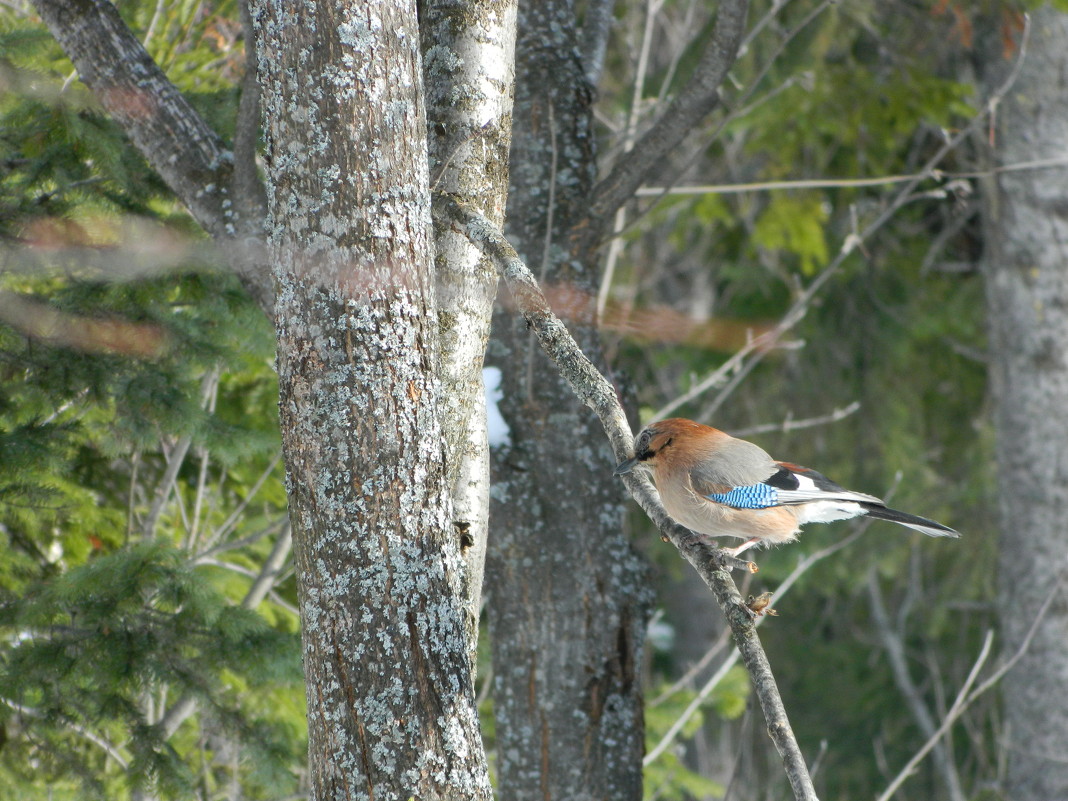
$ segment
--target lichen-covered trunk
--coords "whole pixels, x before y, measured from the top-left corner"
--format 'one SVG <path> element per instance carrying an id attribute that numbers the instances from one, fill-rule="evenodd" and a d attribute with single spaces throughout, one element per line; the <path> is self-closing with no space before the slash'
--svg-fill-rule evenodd
<path id="1" fill-rule="evenodd" d="M 486 588 L 493 666 L 500 799 L 607 799 L 622 801 L 641 798 L 641 759 L 644 743 L 639 665 L 647 608 L 642 565 L 623 536 L 624 493 L 613 473 L 613 456 L 597 418 L 576 399 L 525 324 L 513 313 L 500 314 L 486 361 L 502 369 L 503 412 L 511 429 L 512 447 L 496 454 Z M 570 2 L 540 2 L 521 5 L 517 44 L 517 76 L 507 233 L 552 298 L 571 298 L 566 323 L 585 353 L 597 362 L 600 345 L 592 313 L 597 283 L 596 267 L 576 260 L 566 231 L 586 211 L 595 171 L 590 121 L 592 93 L 576 55 L 577 27 Z"/>
<path id="2" fill-rule="evenodd" d="M 990 183 L 986 206 L 988 251 L 986 257 L 991 372 L 997 399 L 998 494 L 1001 504 L 1001 615 L 1005 655 L 1015 654 L 1051 591 L 1060 595 L 1046 612 L 1025 655 L 1002 682 L 1008 767 L 1005 797 L 1018 801 L 1045 801 L 1068 798 L 1068 608 L 1064 582 L 1068 544 L 1068 440 L 1068 274 L 1068 190 L 1063 169 L 1003 172 Z M 995 149 L 998 163 L 1007 164 L 1063 157 L 1068 137 L 1068 16 L 1045 8 L 1034 12 L 1027 55 L 1018 79 L 999 107 Z M 1001 41 L 993 37 L 985 55 L 989 63 L 1001 61 Z M 990 87 L 1002 78 L 994 71 Z"/>
<path id="3" fill-rule="evenodd" d="M 278 291 L 276 308 L 281 419 L 300 600 L 307 694 L 312 797 L 318 799 L 428 799 L 489 798 L 490 791 L 475 711 L 459 586 L 460 553 L 453 535 L 438 408 L 440 388 L 435 374 L 437 325 L 431 266 L 432 248 L 420 50 L 414 0 L 384 3 L 331 0 L 260 0 L 255 5 L 267 147 L 270 245 Z"/>

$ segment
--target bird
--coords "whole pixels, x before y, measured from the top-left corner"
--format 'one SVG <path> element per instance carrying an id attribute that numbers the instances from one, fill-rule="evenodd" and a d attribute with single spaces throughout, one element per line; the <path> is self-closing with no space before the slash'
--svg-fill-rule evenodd
<path id="1" fill-rule="evenodd" d="M 845 489 L 817 471 L 788 462 L 777 461 L 757 445 L 700 423 L 680 417 L 651 423 L 636 436 L 633 456 L 616 466 L 614 475 L 623 475 L 640 466 L 650 471 L 665 508 L 675 521 L 701 535 L 738 537 L 744 541 L 739 546 L 723 549 L 733 557 L 755 546 L 781 544 L 797 540 L 802 525 L 815 522 L 823 523 L 863 516 L 890 521 L 934 537 L 960 537 L 959 532 L 938 522 L 887 507 L 881 499 L 868 494 Z"/>

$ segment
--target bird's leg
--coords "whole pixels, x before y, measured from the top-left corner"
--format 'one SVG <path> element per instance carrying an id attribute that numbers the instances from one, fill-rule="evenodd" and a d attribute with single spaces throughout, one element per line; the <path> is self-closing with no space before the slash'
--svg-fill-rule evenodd
<path id="1" fill-rule="evenodd" d="M 703 533 L 693 531 L 697 539 L 709 547 L 719 550 L 723 555 L 722 562 L 731 569 L 744 569 L 752 573 L 757 573 L 759 569 L 754 562 L 738 558 L 736 554 L 758 542 L 759 537 L 734 548 L 721 548 L 713 538 Z"/>
<path id="2" fill-rule="evenodd" d="M 753 547 L 762 541 L 762 537 L 754 537 L 739 545 L 732 548 L 723 548 L 723 550 L 732 556 L 737 557 L 740 553 Z"/>

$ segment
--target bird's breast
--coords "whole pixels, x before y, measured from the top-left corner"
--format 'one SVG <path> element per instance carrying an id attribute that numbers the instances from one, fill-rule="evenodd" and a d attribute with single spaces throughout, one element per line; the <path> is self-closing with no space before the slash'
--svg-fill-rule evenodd
<path id="1" fill-rule="evenodd" d="M 665 508 L 674 520 L 692 530 L 715 537 L 730 536 L 747 540 L 755 537 L 778 543 L 790 541 L 796 538 L 799 528 L 797 516 L 790 507 L 771 507 L 763 509 L 737 509 L 711 501 L 695 492 L 689 483 L 661 481 L 659 477 L 654 477 Z"/>

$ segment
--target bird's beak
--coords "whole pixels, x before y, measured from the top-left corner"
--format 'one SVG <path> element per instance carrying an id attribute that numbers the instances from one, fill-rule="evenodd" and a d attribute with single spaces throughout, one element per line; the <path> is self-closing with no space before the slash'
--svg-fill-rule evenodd
<path id="1" fill-rule="evenodd" d="M 629 473 L 639 462 L 638 458 L 635 456 L 619 464 L 615 469 L 613 474 L 616 476 L 620 476 Z"/>

